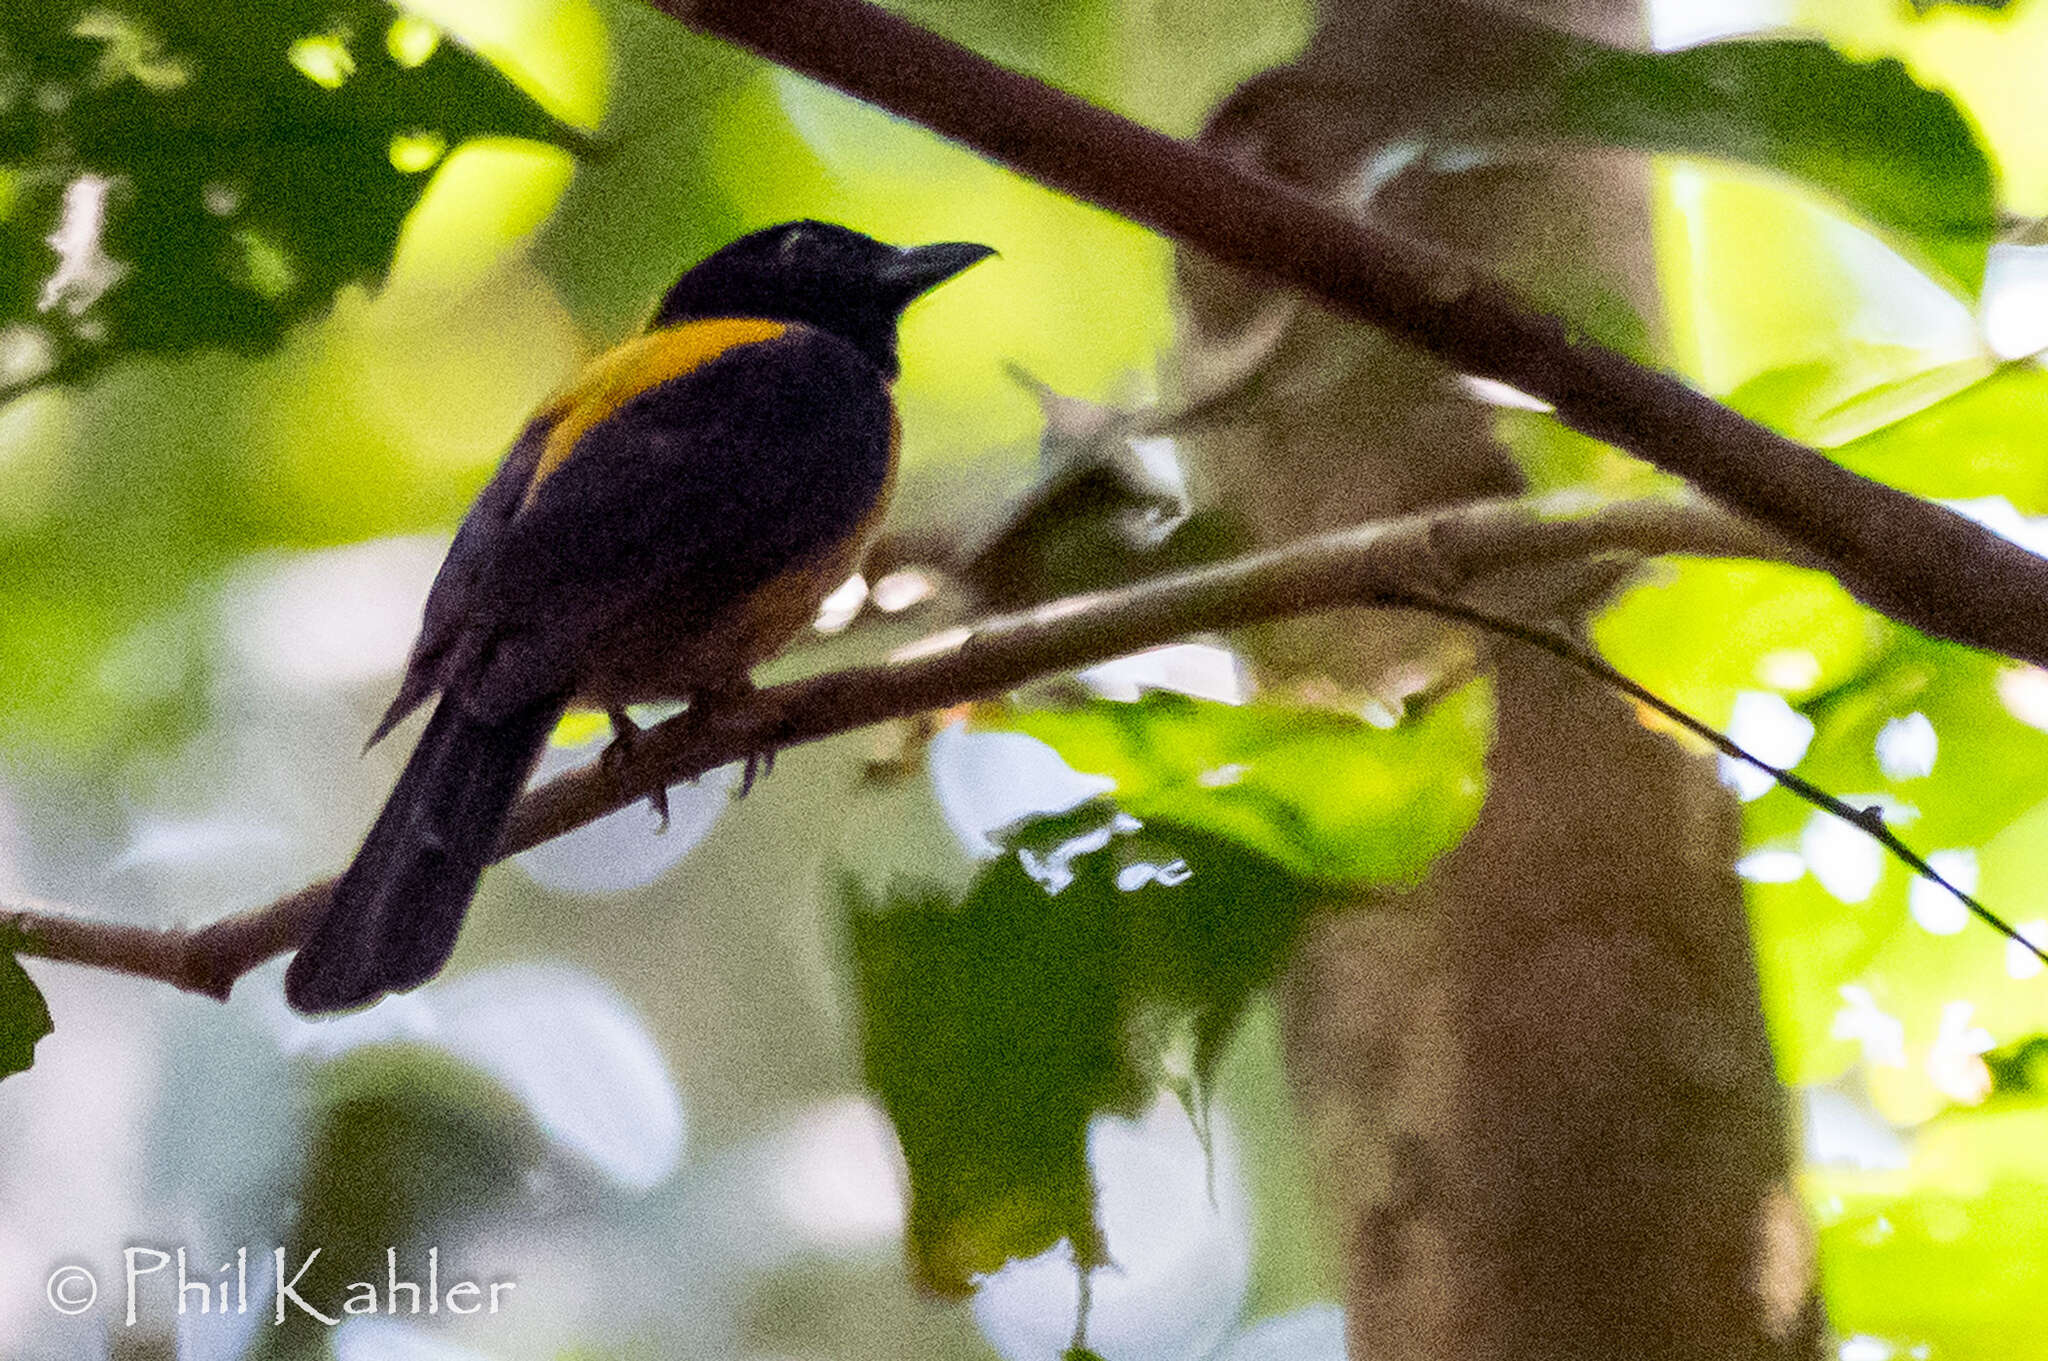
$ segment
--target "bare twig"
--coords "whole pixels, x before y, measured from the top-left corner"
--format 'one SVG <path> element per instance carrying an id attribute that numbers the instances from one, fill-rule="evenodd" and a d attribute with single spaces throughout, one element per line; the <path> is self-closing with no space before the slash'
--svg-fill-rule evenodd
<path id="1" fill-rule="evenodd" d="M 1415 343 L 1463 371 L 1504 382 L 1551 403 L 1564 422 L 1673 472 L 1807 550 L 1863 602 L 1927 633 L 2048 666 L 2048 563 L 1943 507 L 1866 480 L 1658 372 L 1572 334 L 1563 321 L 1533 312 L 1500 282 L 1436 250 L 1371 229 L 1282 184 L 1264 180 L 1197 146 L 1167 137 L 1003 67 L 862 0 L 651 0 L 680 20 L 928 127 L 1058 189 L 1119 212 L 1223 261 L 1291 285 Z"/>
<path id="2" fill-rule="evenodd" d="M 1939 872 L 1886 825 L 1880 806 L 1854 806 L 1789 770 L 1754 755 L 1723 732 L 1698 719 L 1624 675 L 1594 653 L 1564 635 L 1450 601 L 1413 601 L 1412 605 L 1542 650 L 1652 709 L 1713 746 L 1724 755 L 1755 768 L 1805 802 L 1853 825 L 1919 876 L 1945 889 L 1982 921 L 2047 964 L 2048 948 L 2034 941 Z"/>
<path id="3" fill-rule="evenodd" d="M 1196 633 L 1328 609 L 1449 598 L 1471 583 L 1516 567 L 1610 553 L 1790 557 L 1774 538 L 1701 502 L 1649 501 L 1621 504 L 1577 517 L 1558 517 L 1555 502 L 1501 500 L 1353 528 L 1196 571 L 1158 578 L 1121 590 L 1065 599 L 935 636 L 884 664 L 855 667 L 763 689 L 697 722 L 687 713 L 647 729 L 610 774 L 593 764 L 531 790 L 516 807 L 499 853 L 506 856 L 551 839 L 669 785 L 766 749 L 804 743 L 887 720 L 1001 694 L 1041 676 L 1078 668 Z M 193 929 L 154 929 L 88 920 L 66 910 L 24 904 L 0 914 L 0 949 L 153 978 L 222 999 L 241 975 L 302 942 L 327 906 L 332 880 L 318 882 L 263 907 Z"/>

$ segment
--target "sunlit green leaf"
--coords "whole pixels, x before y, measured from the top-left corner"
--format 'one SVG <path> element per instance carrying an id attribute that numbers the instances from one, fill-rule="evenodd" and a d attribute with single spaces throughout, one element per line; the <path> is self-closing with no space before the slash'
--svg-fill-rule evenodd
<path id="1" fill-rule="evenodd" d="M 1823 42 L 1800 40 L 1724 42 L 1664 53 L 1632 53 L 1574 40 L 1560 40 L 1549 101 L 1538 119 L 1558 135 L 1642 150 L 1712 157 L 1777 171 L 1828 192 L 1892 236 L 1968 294 L 1977 292 L 1997 223 L 1994 174 L 1969 122 L 1947 94 L 1921 86 L 1898 60 L 1855 61 Z"/>
<path id="2" fill-rule="evenodd" d="M 196 7 L 165 0 L 131 0 L 115 5 L 57 0 L 16 9 L 0 55 L 0 81 L 37 96 L 0 101 L 0 164 L 8 165 L 12 207 L 0 224 L 0 331 L 14 327 L 16 363 L 0 369 L 0 391 L 45 377 L 75 377 L 124 354 L 217 345 L 250 351 L 272 345 L 294 321 L 325 309 L 338 287 L 381 279 L 439 148 L 477 137 L 508 135 L 578 148 L 582 143 L 490 65 L 457 42 L 424 42 L 422 22 L 378 0 L 238 2 Z"/>
<path id="3" fill-rule="evenodd" d="M 1717 724 L 1726 722 L 1736 693 L 1745 689 L 1770 690 L 1801 698 L 1834 686 L 1859 672 L 1885 637 L 1886 627 L 1826 575 L 1771 563 L 1673 558 L 1658 563 L 1595 622 L 1594 636 L 1603 654 L 1620 670 L 1699 719 Z"/>
<path id="4" fill-rule="evenodd" d="M 1835 457 L 1856 472 L 1922 495 L 1956 499 L 2000 495 L 2026 514 L 2048 513 L 2048 373 L 2030 362 L 2004 366 L 1989 377 L 1833 451 Z"/>
<path id="5" fill-rule="evenodd" d="M 894 1122 L 910 1172 L 909 1246 L 915 1271 L 930 1289 L 962 1294 L 973 1276 L 1069 1239 L 1083 1265 L 1105 1264 L 1085 1150 L 1088 1122 L 1096 1113 L 1135 1113 L 1161 1084 L 1179 1089 L 1199 1105 L 1215 1059 L 1251 994 L 1277 972 L 1312 900 L 1304 881 L 1235 840 L 1163 819 L 1140 821 L 1105 804 L 1025 825 L 958 903 L 938 889 L 898 887 L 879 902 L 855 886 L 848 889 L 849 925 L 861 1013 L 863 1070 Z"/>
<path id="6" fill-rule="evenodd" d="M 2048 873 L 2048 735 L 2039 725 L 2048 721 L 2028 688 L 2039 673 L 1972 650 L 1901 634 L 1874 667 L 1805 707 L 1816 733 L 1797 773 L 1857 803 L 1881 802 L 1894 829 L 1921 853 L 1967 856 L 1976 877 L 1975 894 L 1991 909 L 2026 927 L 2044 916 L 2036 887 Z M 1857 1056 L 1856 1046 L 1836 1033 L 1844 983 L 1872 987 L 1912 1045 L 1932 1044 L 1949 1003 L 1968 999 L 1975 1019 L 2000 1040 L 2048 1028 L 2048 989 L 2003 939 L 1855 837 L 1827 844 L 1810 839 L 1821 815 L 1782 789 L 1759 799 L 1747 808 L 1746 835 L 1755 848 L 1801 853 L 1807 862 L 1792 881 L 1753 885 L 1750 893 L 1757 943 L 1782 1067 L 1795 1081 L 1831 1081 Z M 1886 1095 L 1896 1111 L 1939 1101 L 1924 1070 L 1906 1088 L 1894 1083 Z M 1834 875 L 1815 858 L 1865 856 L 1864 874 Z M 1897 743 L 1907 724 L 1924 736 L 1908 754 Z M 1868 883 L 1868 895 L 1837 896 L 1844 883 Z M 1929 927 L 1908 910 L 1916 892 Z"/>
<path id="7" fill-rule="evenodd" d="M 2048 1171 L 2041 1154 L 2048 1145 L 2048 1112 L 2036 1106 L 1955 1115 L 1922 1130 L 1911 1144 L 1911 1164 L 1903 1170 L 1862 1171 L 1829 1168 L 1809 1174 L 1819 1210 L 1820 1257 L 1831 1319 L 1839 1329 L 1896 1343 L 1901 1357 L 1923 1347 L 1930 1356 L 2047 1357 L 2037 1303 L 2048 1290 Z"/>
<path id="8" fill-rule="evenodd" d="M 0 954 L 0 1079 L 26 1070 L 33 1064 L 36 1043 L 53 1031 L 53 1021 L 40 991 L 14 956 Z"/>
<path id="9" fill-rule="evenodd" d="M 1470 828 L 1485 794 L 1484 756 L 1491 737 L 1491 691 L 1474 683 L 1390 729 L 1333 710 L 1280 704 L 1224 705 L 1157 691 L 1134 703 L 1100 701 L 1078 709 L 1033 709 L 990 719 L 1046 741 L 1075 769 L 1115 779 L 1117 803 L 1141 818 L 1165 817 L 1239 840 L 1307 878 L 1385 883 L 1413 883 Z"/>
<path id="10" fill-rule="evenodd" d="M 1505 32 L 1492 64 L 1468 76 L 1469 92 L 1455 112 L 1415 132 L 1422 140 L 1486 151 L 1533 138 L 1578 141 L 1643 151 L 1710 158 L 1771 170 L 1821 190 L 1870 222 L 1957 289 L 1974 296 L 1982 283 L 1989 246 L 1998 228 L 1996 187 L 1991 163 L 1968 120 L 1948 94 L 1922 86 L 1896 59 L 1857 61 L 1822 41 L 1749 39 L 1654 53 L 1625 50 L 1531 26 Z"/>

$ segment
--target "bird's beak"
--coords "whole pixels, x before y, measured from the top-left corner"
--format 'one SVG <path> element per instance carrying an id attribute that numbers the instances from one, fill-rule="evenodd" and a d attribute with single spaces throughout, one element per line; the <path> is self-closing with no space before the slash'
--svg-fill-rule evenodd
<path id="1" fill-rule="evenodd" d="M 984 259 L 996 254 L 993 248 L 976 243 L 948 242 L 921 246 L 898 248 L 893 258 L 884 262 L 879 271 L 880 280 L 890 294 L 904 305 Z"/>

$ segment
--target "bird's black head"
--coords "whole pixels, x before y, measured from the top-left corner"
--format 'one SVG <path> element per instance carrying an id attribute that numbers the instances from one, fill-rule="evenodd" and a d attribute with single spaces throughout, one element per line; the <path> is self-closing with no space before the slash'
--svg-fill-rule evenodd
<path id="1" fill-rule="evenodd" d="M 715 252 L 682 276 L 667 294 L 651 325 L 659 328 L 697 319 L 740 316 L 804 323 L 833 333 L 855 345 L 887 375 L 897 374 L 896 324 L 905 307 L 924 293 L 995 252 L 972 242 L 897 248 L 838 225 L 806 219 L 750 233 Z"/>

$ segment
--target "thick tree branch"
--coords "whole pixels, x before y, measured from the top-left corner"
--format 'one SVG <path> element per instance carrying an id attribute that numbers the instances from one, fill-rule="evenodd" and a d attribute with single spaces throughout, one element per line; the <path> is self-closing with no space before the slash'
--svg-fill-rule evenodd
<path id="1" fill-rule="evenodd" d="M 1335 608 L 1449 600 L 1495 573 L 1611 552 L 1788 558 L 1775 538 L 1705 504 L 1665 501 L 1628 502 L 1574 518 L 1559 518 L 1541 501 L 1500 500 L 1340 531 L 1204 569 L 1154 579 L 1127 589 L 1065 599 L 933 636 L 883 664 L 855 667 L 763 689 L 698 721 L 687 712 L 647 729 L 611 775 L 594 763 L 529 791 L 515 809 L 499 854 L 505 857 L 560 835 L 663 788 L 760 751 L 810 742 L 872 724 L 1005 693 L 1041 676 L 1079 668 L 1198 633 Z M 0 950 L 135 974 L 224 1000 L 240 975 L 300 944 L 326 908 L 333 881 L 326 879 L 265 906 L 195 929 L 157 929 L 93 921 L 48 906 L 0 904 Z"/>
<path id="2" fill-rule="evenodd" d="M 1504 382 L 1553 404 L 1566 423 L 1676 474 L 1813 553 L 1858 599 L 1924 632 L 2048 666 L 2048 563 L 1947 509 L 1862 478 L 1662 374 L 1573 335 L 1562 321 L 1533 312 L 1498 281 L 1439 252 L 1367 227 L 1287 186 L 1260 178 L 1199 147 L 1162 135 L 1003 67 L 861 0 L 651 0 L 657 7 L 691 25 L 942 133 L 1057 189 L 1112 209 L 1219 259 L 1305 291 L 1418 345 L 1464 371 Z"/>

